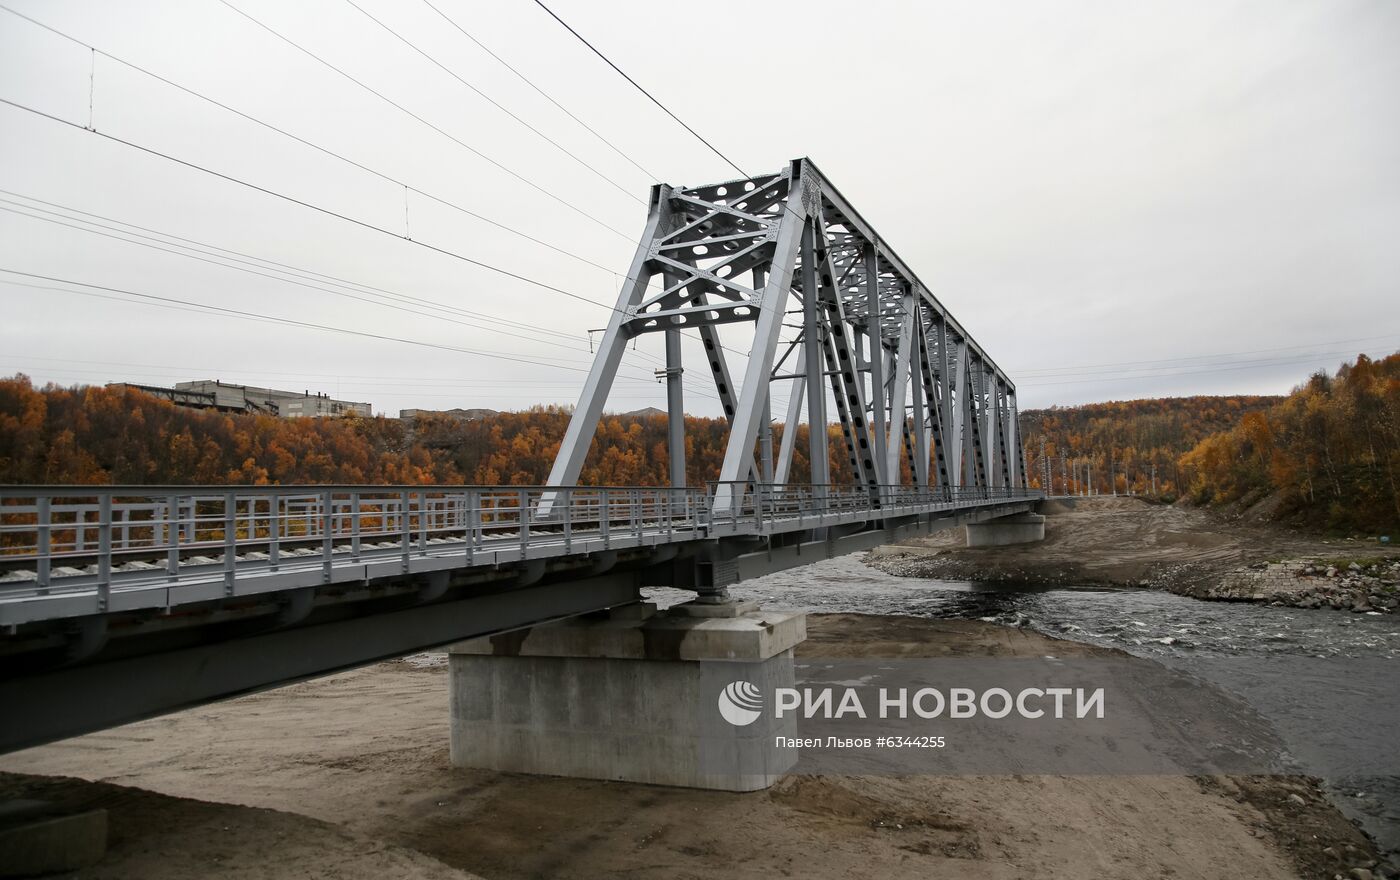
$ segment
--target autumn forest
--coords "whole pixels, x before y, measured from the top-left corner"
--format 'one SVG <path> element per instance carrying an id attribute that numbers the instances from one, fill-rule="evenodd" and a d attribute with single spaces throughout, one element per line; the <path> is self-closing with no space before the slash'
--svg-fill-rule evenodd
<path id="1" fill-rule="evenodd" d="M 1268 500 L 1274 513 L 1336 530 L 1393 530 L 1400 518 L 1400 353 L 1376 361 L 1362 356 L 1333 375 L 1319 372 L 1286 397 L 1234 396 L 1134 400 L 1022 412 L 1021 421 L 1030 485 L 1060 493 L 1084 490 L 1128 492 L 1205 504 L 1252 504 Z M 553 407 L 490 414 L 469 420 L 435 414 L 412 421 L 384 418 L 294 419 L 188 410 L 124 386 L 42 387 L 21 376 L 0 380 L 0 482 L 97 484 L 316 483 L 538 485 L 544 482 L 568 422 L 569 410 Z M 605 415 L 579 481 L 594 485 L 664 485 L 667 481 L 665 415 Z M 717 477 L 728 429 L 722 418 L 687 417 L 687 471 L 692 485 Z M 827 430 L 834 482 L 850 480 L 839 428 Z M 793 474 L 805 473 L 806 426 L 800 427 Z"/>

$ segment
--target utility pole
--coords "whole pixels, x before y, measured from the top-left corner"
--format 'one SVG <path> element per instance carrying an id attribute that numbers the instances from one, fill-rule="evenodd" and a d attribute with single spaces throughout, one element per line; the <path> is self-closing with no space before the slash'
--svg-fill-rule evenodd
<path id="1" fill-rule="evenodd" d="M 1044 478 L 1043 488 L 1047 495 L 1053 494 L 1053 489 L 1051 485 L 1051 470 L 1049 460 L 1046 455 L 1046 444 L 1045 437 L 1042 435 L 1040 439 L 1040 455 L 1042 462 L 1042 467 Z"/>
<path id="2" fill-rule="evenodd" d="M 1154 497 L 1157 495 L 1156 468 L 1155 462 L 1152 466 L 1151 478 L 1152 482 L 1152 493 Z"/>

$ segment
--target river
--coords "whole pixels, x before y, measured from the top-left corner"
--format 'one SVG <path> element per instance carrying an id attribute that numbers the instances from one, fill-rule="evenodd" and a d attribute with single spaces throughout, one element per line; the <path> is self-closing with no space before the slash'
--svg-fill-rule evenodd
<path id="1" fill-rule="evenodd" d="M 1047 635 L 1111 647 L 1185 671 L 1243 699 L 1275 727 L 1300 771 L 1325 779 L 1335 803 L 1393 856 L 1400 852 L 1400 727 L 1400 616 L 1203 601 L 1152 590 L 1047 588 L 953 582 L 892 576 L 865 565 L 859 553 L 741 583 L 731 591 L 739 598 L 762 600 L 766 606 L 798 608 L 814 612 L 848 612 L 978 620 L 1031 628 Z"/>

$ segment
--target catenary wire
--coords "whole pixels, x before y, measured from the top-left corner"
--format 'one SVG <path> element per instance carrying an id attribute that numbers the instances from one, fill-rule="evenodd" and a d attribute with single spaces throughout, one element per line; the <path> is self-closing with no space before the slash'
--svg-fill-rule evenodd
<path id="1" fill-rule="evenodd" d="M 535 0 L 536 4 L 620 75 L 662 110 L 743 177 L 750 177 L 747 173 L 709 142 L 621 69 L 605 55 L 540 0 Z"/>
<path id="2" fill-rule="evenodd" d="M 642 166 L 634 159 L 586 123 L 549 94 L 498 55 L 429 0 L 422 0 L 430 9 L 450 24 L 464 36 L 526 84 L 637 169 L 651 181 L 659 180 L 658 176 L 652 173 Z"/>
<path id="3" fill-rule="evenodd" d="M 574 161 L 616 189 L 628 198 L 641 204 L 646 203 L 632 192 L 618 183 L 498 102 L 426 51 L 352 0 L 343 0 L 348 4 L 388 33 L 396 38 L 480 97 L 541 138 Z"/>
<path id="4" fill-rule="evenodd" d="M 307 49 L 238 7 L 227 0 L 217 1 L 279 39 L 373 95 L 462 147 L 492 166 L 597 224 L 628 240 L 632 237 L 551 191 L 485 154 L 423 117 L 417 114 L 340 68 Z"/>
<path id="5" fill-rule="evenodd" d="M 161 231 L 0 188 L 0 193 L 83 216 L 104 220 L 117 226 L 110 226 L 0 197 L 0 202 L 42 212 L 67 220 L 72 220 L 159 243 L 180 247 L 179 241 L 190 250 L 227 259 L 239 258 L 235 262 L 247 261 L 252 265 L 355 291 L 381 295 L 386 298 L 452 314 L 475 318 L 489 323 L 546 334 L 573 341 L 579 338 L 575 335 L 462 308 L 438 301 L 404 294 L 264 258 Z"/>

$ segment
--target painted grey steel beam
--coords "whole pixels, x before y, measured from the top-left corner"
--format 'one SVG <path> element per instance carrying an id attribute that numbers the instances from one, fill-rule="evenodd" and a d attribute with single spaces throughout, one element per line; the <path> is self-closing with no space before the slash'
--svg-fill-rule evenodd
<path id="1" fill-rule="evenodd" d="M 906 288 L 902 298 L 903 315 L 901 329 L 894 355 L 894 375 L 889 406 L 890 428 L 886 451 L 886 472 L 892 486 L 899 483 L 901 474 L 899 456 L 904 441 L 909 370 L 913 343 L 916 314 L 913 292 Z"/>
<path id="2" fill-rule="evenodd" d="M 648 258 L 653 241 L 669 219 L 669 187 L 659 185 L 652 188 L 649 218 L 591 368 L 578 405 L 574 411 L 547 481 L 548 486 L 576 485 L 624 351 L 627 339 L 622 326 L 630 317 L 629 311 L 642 299 L 652 273 L 648 270 Z M 540 512 L 547 516 L 552 508 L 554 499 L 548 496 L 540 501 Z"/>
<path id="3" fill-rule="evenodd" d="M 784 430 L 781 440 L 774 480 L 778 485 L 788 484 L 794 454 L 797 434 L 802 412 L 806 382 L 805 374 L 799 374 L 791 382 Z M 805 360 L 805 353 L 801 353 L 799 357 Z"/>
<path id="4" fill-rule="evenodd" d="M 914 467 L 911 475 L 915 486 L 926 487 L 929 483 L 929 464 L 928 433 L 924 384 L 925 369 L 924 334 L 920 303 L 915 299 L 915 332 L 912 338 L 910 382 L 911 386 L 911 405 Z"/>
<path id="5" fill-rule="evenodd" d="M 791 165 L 791 189 L 779 225 L 773 263 L 762 297 L 754 338 L 738 405 L 720 472 L 720 483 L 716 486 L 714 504 L 715 511 L 732 510 L 739 499 L 732 491 L 733 485 L 746 478 L 763 414 L 763 401 L 767 397 L 770 371 L 776 353 L 796 261 L 807 223 L 807 206 L 810 200 L 798 161 Z"/>
<path id="6" fill-rule="evenodd" d="M 826 432 L 825 392 L 823 388 L 824 335 L 821 328 L 820 308 L 816 294 L 817 285 L 815 261 L 814 224 L 809 218 L 804 224 L 801 241 L 803 327 L 806 340 L 804 345 L 809 436 L 810 484 L 823 488 L 830 483 L 830 473 Z"/>
<path id="7" fill-rule="evenodd" d="M 967 390 L 968 361 L 967 347 L 960 337 L 951 343 L 952 355 L 949 387 L 952 392 L 950 399 L 951 423 L 950 466 L 957 489 L 974 485 L 969 475 L 971 432 L 968 416 L 969 394 Z"/>
<path id="8" fill-rule="evenodd" d="M 887 449 L 885 367 L 884 343 L 881 322 L 881 306 L 879 288 L 877 248 L 873 244 L 866 248 L 862 256 L 865 292 L 867 301 L 867 334 L 869 339 L 870 353 L 869 366 L 870 370 L 873 434 L 878 480 L 883 485 L 890 484 L 886 455 L 881 452 Z"/>
<path id="9" fill-rule="evenodd" d="M 356 667 L 462 640 L 638 601 L 637 575 L 621 573 L 371 614 L 232 639 L 222 639 L 124 659 L 90 663 L 0 680 L 0 706 L 4 707 L 5 723 L 0 724 L 0 752 L 12 751 Z"/>

